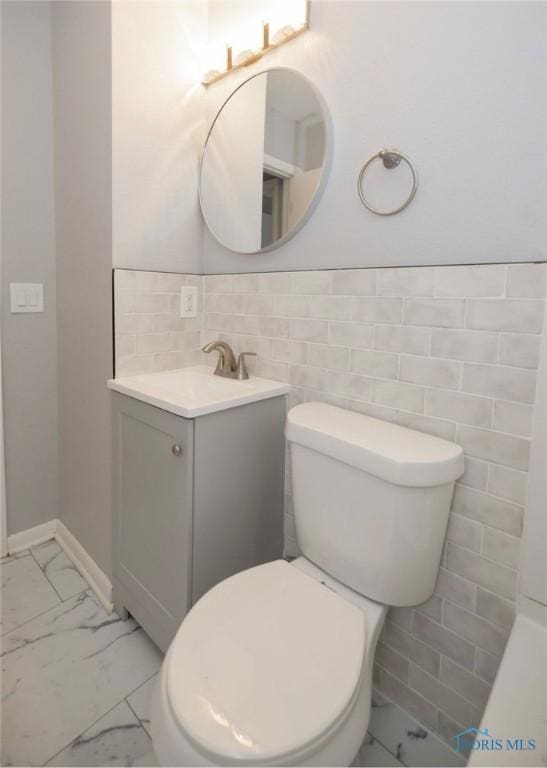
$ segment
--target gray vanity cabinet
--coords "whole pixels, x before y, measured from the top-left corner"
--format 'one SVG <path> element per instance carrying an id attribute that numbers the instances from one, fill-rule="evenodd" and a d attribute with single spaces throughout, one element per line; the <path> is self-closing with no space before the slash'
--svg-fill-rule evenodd
<path id="1" fill-rule="evenodd" d="M 190 419 L 181 417 L 117 392 L 112 392 L 113 428 L 113 588 L 115 607 L 122 615 L 129 611 L 161 649 L 165 650 L 192 604 L 217 582 L 241 570 L 281 556 L 282 548 L 286 398 L 281 396 Z"/>

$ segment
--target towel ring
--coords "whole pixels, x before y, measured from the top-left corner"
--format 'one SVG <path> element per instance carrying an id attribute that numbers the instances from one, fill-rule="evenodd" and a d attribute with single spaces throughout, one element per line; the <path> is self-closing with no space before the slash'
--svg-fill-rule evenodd
<path id="1" fill-rule="evenodd" d="M 368 160 L 364 164 L 359 174 L 357 183 L 359 196 L 365 207 L 373 213 L 382 216 L 389 216 L 394 215 L 402 211 L 411 203 L 415 196 L 418 184 L 417 174 L 409 158 L 397 150 L 393 149 L 392 150 L 382 149 Z M 412 175 L 412 187 L 410 193 L 405 201 L 398 208 L 388 211 L 383 211 L 376 208 L 371 205 L 366 198 L 363 189 L 363 181 L 367 170 L 372 163 L 378 159 L 382 160 L 384 167 L 389 170 L 398 166 L 402 160 L 409 168 Z"/>

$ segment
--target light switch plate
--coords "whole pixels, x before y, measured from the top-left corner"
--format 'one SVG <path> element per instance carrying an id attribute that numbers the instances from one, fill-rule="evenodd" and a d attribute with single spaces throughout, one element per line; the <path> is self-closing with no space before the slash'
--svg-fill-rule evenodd
<path id="1" fill-rule="evenodd" d="M 180 293 L 180 318 L 193 318 L 197 316 L 197 286 L 182 286 Z"/>
<path id="2" fill-rule="evenodd" d="M 44 288 L 43 284 L 22 283 L 10 283 L 10 309 L 11 313 L 44 313 Z"/>

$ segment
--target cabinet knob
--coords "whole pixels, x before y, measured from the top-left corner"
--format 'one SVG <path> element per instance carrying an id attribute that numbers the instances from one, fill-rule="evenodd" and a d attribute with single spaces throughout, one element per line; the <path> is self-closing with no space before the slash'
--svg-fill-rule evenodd
<path id="1" fill-rule="evenodd" d="M 182 453 L 182 447 L 178 444 L 174 444 L 171 449 L 173 454 L 177 457 L 179 457 Z"/>

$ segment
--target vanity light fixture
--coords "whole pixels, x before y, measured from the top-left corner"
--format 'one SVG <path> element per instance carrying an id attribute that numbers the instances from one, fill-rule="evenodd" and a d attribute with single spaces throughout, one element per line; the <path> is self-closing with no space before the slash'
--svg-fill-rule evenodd
<path id="1" fill-rule="evenodd" d="M 303 20 L 290 24 L 286 24 L 278 28 L 272 36 L 272 26 L 270 22 L 262 22 L 262 47 L 255 49 L 244 49 L 235 55 L 232 45 L 226 45 L 225 62 L 225 70 L 212 69 L 206 72 L 201 82 L 207 86 L 227 76 L 232 72 L 254 63 L 271 51 L 297 37 L 309 28 L 309 21 L 311 0 L 307 0 L 302 3 L 303 11 L 302 15 Z"/>

